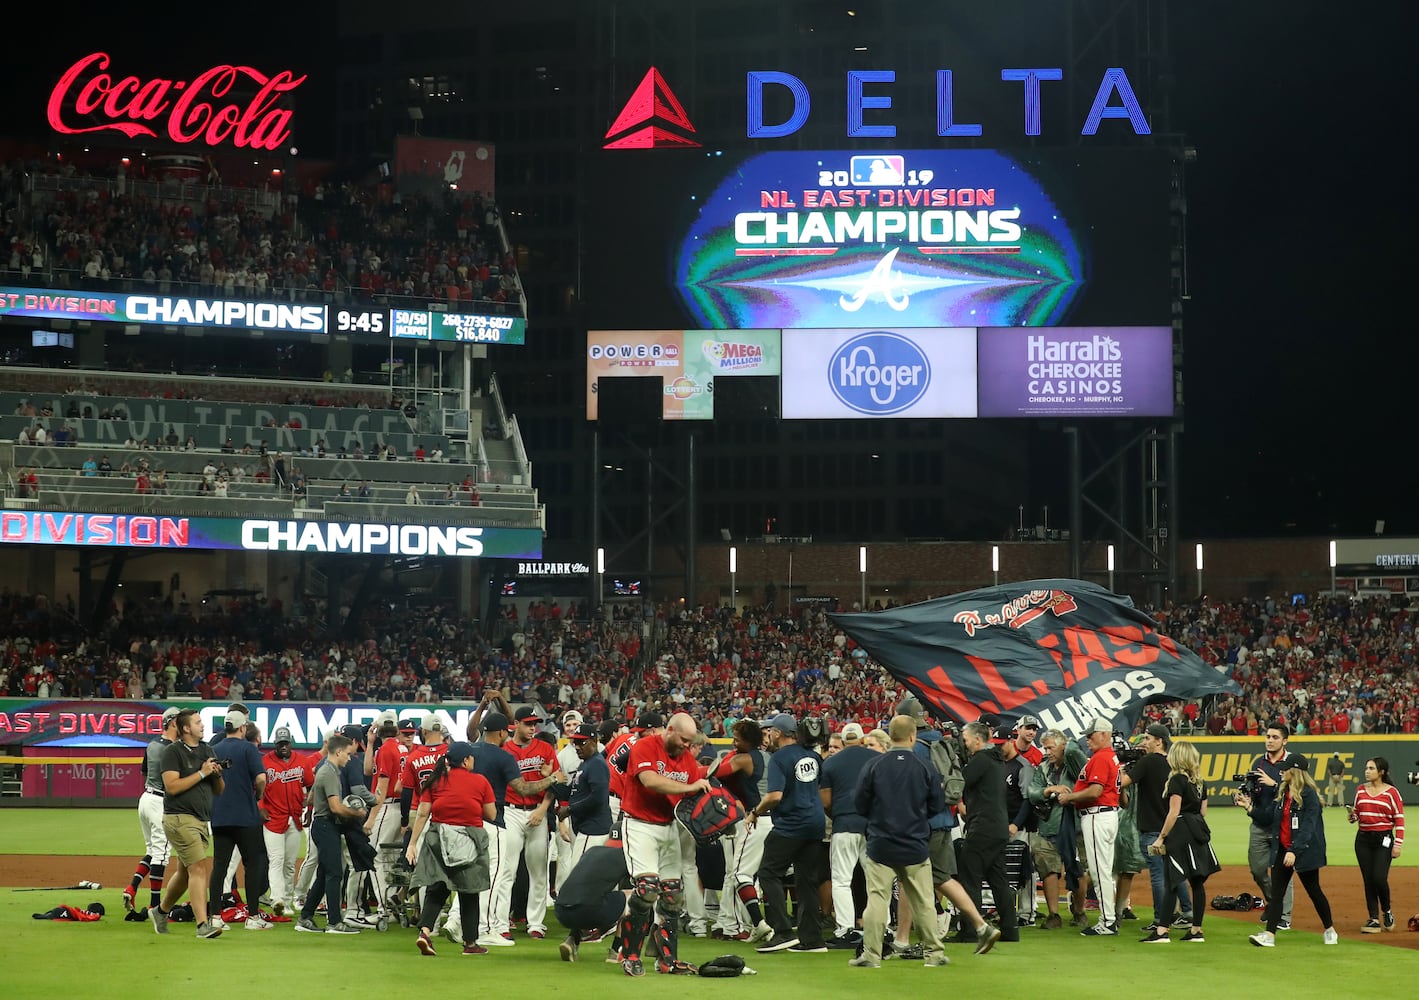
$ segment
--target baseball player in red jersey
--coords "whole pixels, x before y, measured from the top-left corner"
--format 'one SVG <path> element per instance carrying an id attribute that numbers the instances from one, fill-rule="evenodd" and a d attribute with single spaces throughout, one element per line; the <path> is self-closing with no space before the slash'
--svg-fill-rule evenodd
<path id="1" fill-rule="evenodd" d="M 268 857 L 268 883 L 273 912 L 278 917 L 296 909 L 295 871 L 301 845 L 303 828 L 301 817 L 308 791 L 313 782 L 314 764 L 306 755 L 293 751 L 291 730 L 281 726 L 273 734 L 274 747 L 263 756 L 267 781 L 259 806 L 263 821 L 263 835 Z"/>
<path id="2" fill-rule="evenodd" d="M 374 874 L 378 900 L 388 899 L 394 862 L 380 847 L 401 841 L 401 776 L 405 757 L 409 752 L 419 728 L 418 720 L 406 719 L 396 723 L 396 732 L 392 739 L 387 735 L 376 751 L 372 773 L 373 790 L 377 800 L 363 827 L 377 851 Z M 355 914 L 352 920 L 359 920 L 359 906 L 348 906 Z M 382 722 L 382 732 L 388 734 L 387 716 Z"/>
<path id="3" fill-rule="evenodd" d="M 663 735 L 648 733 L 637 740 L 630 750 L 624 785 L 622 830 L 627 868 L 634 886 L 622 928 L 623 970 L 630 976 L 645 975 L 640 952 L 658 909 L 663 923 L 657 930 L 658 971 L 681 971 L 676 955 L 679 920 L 684 907 L 684 880 L 687 866 L 694 865 L 694 854 L 674 822 L 674 805 L 681 797 L 709 789 L 709 783 L 693 753 L 692 742 L 697 732 L 696 722 L 686 713 L 678 713 L 670 718 Z"/>
<path id="4" fill-rule="evenodd" d="M 1094 718 L 1087 732 L 1087 745 L 1091 755 L 1072 789 L 1059 785 L 1047 787 L 1046 792 L 1056 791 L 1059 803 L 1072 805 L 1082 813 L 1080 834 L 1099 904 L 1098 923 L 1081 931 L 1084 936 L 1117 936 L 1116 881 L 1107 874 L 1113 872 L 1115 842 L 1117 834 L 1120 780 L 1120 767 L 1112 746 L 1113 725 L 1105 718 Z"/>
<path id="5" fill-rule="evenodd" d="M 510 906 L 512 887 L 516 872 L 516 859 L 521 853 L 529 876 L 526 910 L 528 935 L 537 940 L 546 936 L 545 919 L 548 901 L 549 851 L 550 842 L 548 812 L 556 800 L 545 790 L 525 795 L 509 785 L 505 798 L 503 856 L 509 863 L 500 867 L 492 892 L 495 912 L 505 914 Z M 514 735 L 502 745 L 514 757 L 524 782 L 538 782 L 556 773 L 561 781 L 567 780 L 559 770 L 555 746 L 537 735 L 543 719 L 533 707 L 525 706 L 516 710 Z"/>
<path id="6" fill-rule="evenodd" d="M 439 758 L 448 751 L 442 726 L 433 714 L 424 715 L 421 725 L 422 743 L 411 746 L 403 762 L 401 774 L 401 825 L 407 828 L 421 801 L 421 787 L 433 772 Z"/>

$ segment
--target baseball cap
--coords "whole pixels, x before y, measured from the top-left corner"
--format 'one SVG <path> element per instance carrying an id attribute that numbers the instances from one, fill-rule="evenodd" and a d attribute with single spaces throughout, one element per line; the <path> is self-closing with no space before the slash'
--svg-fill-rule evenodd
<path id="1" fill-rule="evenodd" d="M 509 721 L 505 715 L 499 712 L 489 712 L 483 718 L 481 722 L 481 730 L 485 732 L 506 731 L 509 727 Z"/>
<path id="2" fill-rule="evenodd" d="M 1112 734 L 1114 728 L 1111 721 L 1101 717 L 1096 717 L 1091 722 L 1088 728 L 1085 732 L 1085 736 L 1099 733 Z"/>
<path id="3" fill-rule="evenodd" d="M 182 709 L 176 706 L 172 706 L 164 710 L 162 714 L 162 724 L 164 728 L 181 713 Z"/>
<path id="4" fill-rule="evenodd" d="M 596 727 L 592 725 L 583 723 L 575 727 L 569 734 L 569 739 L 578 741 L 585 740 L 594 740 L 598 738 L 598 732 Z"/>
<path id="5" fill-rule="evenodd" d="M 1023 715 L 1016 723 L 1015 727 L 1017 731 L 1027 728 L 1033 728 L 1038 729 L 1042 728 L 1041 723 L 1037 716 L 1029 715 Z"/>
<path id="6" fill-rule="evenodd" d="M 385 710 L 376 718 L 376 727 L 381 728 L 388 726 L 398 727 L 398 718 L 395 710 Z"/>
<path id="7" fill-rule="evenodd" d="M 420 721 L 413 718 L 406 718 L 399 721 L 398 727 L 401 732 L 410 733 L 418 732 L 420 728 Z"/>
<path id="8" fill-rule="evenodd" d="M 608 741 L 614 737 L 619 733 L 620 727 L 616 720 L 612 719 L 607 719 L 602 721 L 599 728 L 599 733 L 602 741 Z"/>
<path id="9" fill-rule="evenodd" d="M 844 743 L 855 742 L 861 741 L 865 735 L 862 726 L 855 722 L 849 722 L 841 729 L 841 735 Z"/>
<path id="10" fill-rule="evenodd" d="M 543 721 L 543 717 L 533 706 L 522 706 L 515 711 L 514 717 L 514 721 L 520 723 L 526 721 Z"/>
<path id="11" fill-rule="evenodd" d="M 1161 740 L 1166 748 L 1171 747 L 1171 735 L 1167 727 L 1160 723 L 1155 722 L 1148 725 L 1145 729 L 1145 733 Z"/>
<path id="12" fill-rule="evenodd" d="M 365 728 L 358 724 L 349 724 L 339 728 L 339 733 L 357 743 L 364 742 L 366 733 Z"/>
<path id="13" fill-rule="evenodd" d="M 562 717 L 562 723 L 565 728 L 580 726 L 584 721 L 582 714 L 575 710 L 567 710 Z"/>
<path id="14" fill-rule="evenodd" d="M 909 716 L 915 719 L 918 729 L 926 725 L 924 708 L 919 700 L 913 696 L 908 696 L 896 706 L 895 714 Z"/>
<path id="15" fill-rule="evenodd" d="M 454 766 L 460 766 L 470 757 L 474 756 L 475 751 L 472 743 L 465 741 L 457 741 L 449 745 L 446 754 L 449 765 Z"/>
<path id="16" fill-rule="evenodd" d="M 226 727 L 234 728 L 243 728 L 249 721 L 248 716 L 244 712 L 237 710 L 229 710 L 225 716 L 224 722 Z"/>
<path id="17" fill-rule="evenodd" d="M 641 714 L 637 719 L 633 728 L 639 730 L 644 730 L 664 727 L 665 723 L 663 718 L 659 713 L 652 711 L 648 711 Z"/>
<path id="18" fill-rule="evenodd" d="M 272 739 L 274 743 L 292 742 L 292 734 L 289 728 L 285 727 L 279 727 L 274 731 Z"/>
<path id="19" fill-rule="evenodd" d="M 768 720 L 766 724 L 767 728 L 771 728 L 776 729 L 785 734 L 792 735 L 796 734 L 797 728 L 797 722 L 792 716 L 786 713 L 780 713 L 780 714 Z"/>
<path id="20" fill-rule="evenodd" d="M 426 733 L 443 732 L 441 724 L 433 713 L 427 713 L 422 717 L 420 728 Z"/>

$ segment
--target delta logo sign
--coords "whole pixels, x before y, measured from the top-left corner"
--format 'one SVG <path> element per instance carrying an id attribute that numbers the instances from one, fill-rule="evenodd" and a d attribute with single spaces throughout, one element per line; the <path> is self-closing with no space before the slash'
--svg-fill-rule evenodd
<path id="1" fill-rule="evenodd" d="M 698 148 L 702 144 L 688 136 L 696 132 L 685 110 L 657 68 L 651 66 L 605 135 L 604 149 Z M 789 137 L 806 126 L 812 110 L 812 95 L 802 79 L 782 71 L 749 71 L 746 75 L 746 138 L 769 139 Z M 894 70 L 852 70 L 846 77 L 846 137 L 851 138 L 895 138 L 896 125 L 888 123 L 866 123 L 865 112 L 890 112 L 894 104 L 890 94 L 868 92 L 868 86 L 883 87 L 896 83 Z M 1107 68 L 1079 131 L 1082 136 L 1097 135 L 1104 119 L 1126 120 L 1135 135 L 1151 135 L 1151 128 L 1124 68 Z M 1039 136 L 1042 131 L 1042 84 L 1063 81 L 1063 70 L 1056 66 L 1000 69 L 1001 82 L 1022 87 L 1024 136 Z M 984 131 L 982 125 L 957 121 L 954 99 L 954 73 L 948 69 L 938 69 L 935 82 L 937 134 L 944 138 L 980 138 Z M 769 87 L 784 88 L 793 108 L 784 122 L 765 122 L 764 94 Z"/>

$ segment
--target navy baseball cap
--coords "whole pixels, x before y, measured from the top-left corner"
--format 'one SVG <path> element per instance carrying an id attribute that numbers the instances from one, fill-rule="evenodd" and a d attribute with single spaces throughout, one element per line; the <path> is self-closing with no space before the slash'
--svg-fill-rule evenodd
<path id="1" fill-rule="evenodd" d="M 514 716 L 514 721 L 520 723 L 526 721 L 544 721 L 544 717 L 533 706 L 524 706 L 517 709 Z"/>
<path id="2" fill-rule="evenodd" d="M 797 731 L 797 721 L 790 715 L 786 713 L 781 713 L 766 722 L 766 728 L 771 728 L 779 730 L 782 733 L 789 735 L 795 735 Z"/>
<path id="3" fill-rule="evenodd" d="M 574 727 L 569 734 L 569 739 L 578 741 L 591 740 L 596 740 L 598 737 L 598 730 L 594 725 L 588 724 L 582 724 Z"/>
<path id="4" fill-rule="evenodd" d="M 509 721 L 505 715 L 499 712 L 489 712 L 483 717 L 480 728 L 484 732 L 506 731 L 509 727 Z"/>

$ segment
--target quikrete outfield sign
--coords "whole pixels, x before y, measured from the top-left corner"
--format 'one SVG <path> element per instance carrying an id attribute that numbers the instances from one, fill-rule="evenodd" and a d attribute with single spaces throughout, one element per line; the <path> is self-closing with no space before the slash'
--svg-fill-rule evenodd
<path id="1" fill-rule="evenodd" d="M 183 549 L 337 553 L 341 554 L 521 558 L 537 558 L 541 556 L 542 534 L 539 529 L 495 528 L 467 525 L 409 524 L 143 515 L 96 513 L 92 514 L 8 511 L 0 513 L 0 543 Z"/>

